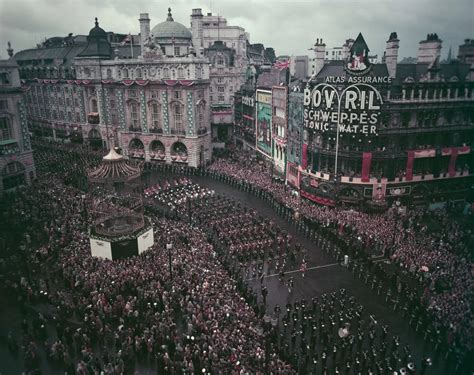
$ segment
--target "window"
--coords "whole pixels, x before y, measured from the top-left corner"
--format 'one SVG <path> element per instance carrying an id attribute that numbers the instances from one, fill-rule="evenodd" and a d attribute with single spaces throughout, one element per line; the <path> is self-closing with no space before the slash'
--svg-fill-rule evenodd
<path id="1" fill-rule="evenodd" d="M 151 117 L 152 127 L 155 128 L 159 128 L 159 106 L 157 103 L 153 103 L 151 106 Z"/>
<path id="2" fill-rule="evenodd" d="M 116 107 L 116 101 L 114 99 L 110 99 L 110 107 L 111 109 L 115 109 Z"/>
<path id="3" fill-rule="evenodd" d="M 202 90 L 198 90 L 198 99 L 200 99 L 204 98 L 204 91 Z"/>
<path id="4" fill-rule="evenodd" d="M 129 78 L 129 74 L 128 69 L 124 68 L 122 72 L 123 78 Z"/>
<path id="5" fill-rule="evenodd" d="M 218 89 L 219 94 L 220 93 L 224 93 L 225 91 L 225 90 L 224 86 L 219 86 Z"/>
<path id="6" fill-rule="evenodd" d="M 137 98 L 137 90 L 128 90 L 128 97 L 131 98 Z"/>
<path id="7" fill-rule="evenodd" d="M 109 67 L 106 72 L 107 79 L 108 77 L 109 79 L 112 78 L 112 71 Z"/>
<path id="8" fill-rule="evenodd" d="M 96 99 L 92 99 L 91 102 L 91 112 L 98 112 L 98 108 L 97 101 Z"/>
<path id="9" fill-rule="evenodd" d="M 111 120 L 112 124 L 116 124 L 117 122 L 117 115 L 116 113 L 112 113 L 111 116 Z"/>
<path id="10" fill-rule="evenodd" d="M 218 74 L 223 74 L 224 73 L 224 69 L 222 68 L 218 68 Z"/>
<path id="11" fill-rule="evenodd" d="M 185 78 L 184 75 L 184 69 L 182 68 L 178 68 L 178 78 Z"/>
<path id="12" fill-rule="evenodd" d="M 224 79 L 223 77 L 218 77 L 217 82 L 219 83 L 223 83 Z"/>
<path id="13" fill-rule="evenodd" d="M 138 78 L 142 78 L 142 70 L 139 68 L 137 68 L 136 71 L 136 77 Z"/>
<path id="14" fill-rule="evenodd" d="M 56 110 L 53 110 L 52 112 L 52 116 L 53 120 L 57 120 L 57 114 Z"/>
<path id="15" fill-rule="evenodd" d="M 70 98 L 66 98 L 66 104 L 68 107 L 71 106 L 71 102 Z"/>
<path id="16" fill-rule="evenodd" d="M 224 65 L 224 59 L 221 57 L 220 56 L 217 60 L 217 65 Z"/>
<path id="17" fill-rule="evenodd" d="M 181 91 L 174 91 L 174 99 L 181 99 Z"/>
<path id="18" fill-rule="evenodd" d="M 163 71 L 163 76 L 165 79 L 169 79 L 170 77 L 169 69 L 168 68 L 164 68 Z"/>
<path id="19" fill-rule="evenodd" d="M 89 68 L 84 68 L 84 74 L 86 77 L 90 77 L 91 76 L 91 72 Z"/>
<path id="20" fill-rule="evenodd" d="M 65 119 L 64 114 L 64 113 L 65 112 L 61 111 L 59 113 L 59 118 L 60 120 L 64 120 Z"/>
<path id="21" fill-rule="evenodd" d="M 174 55 L 176 56 L 180 56 L 180 47 L 174 47 Z"/>
<path id="22" fill-rule="evenodd" d="M 159 91 L 155 90 L 152 90 L 151 93 L 151 98 L 154 99 L 158 99 L 159 97 Z"/>
<path id="23" fill-rule="evenodd" d="M 202 129 L 204 126 L 204 106 L 202 105 L 198 105 L 196 109 L 197 111 L 197 121 L 198 129 Z"/>
<path id="24" fill-rule="evenodd" d="M 74 98 L 74 105 L 75 107 L 79 107 L 79 102 L 78 98 Z"/>
<path id="25" fill-rule="evenodd" d="M 218 102 L 224 102 L 225 100 L 224 95 L 219 95 L 218 98 Z"/>
<path id="26" fill-rule="evenodd" d="M 138 103 L 134 102 L 133 101 L 130 105 L 130 112 L 131 124 L 134 129 L 140 128 L 139 127 L 139 108 Z"/>
<path id="27" fill-rule="evenodd" d="M 8 73 L 0 73 L 0 84 L 5 85 L 6 85 L 10 84 L 10 80 L 9 75 Z"/>
<path id="28" fill-rule="evenodd" d="M 181 132 L 183 124 L 182 117 L 182 110 L 181 105 L 175 103 L 173 112 L 174 116 L 174 125 L 175 129 L 178 133 Z"/>
<path id="29" fill-rule="evenodd" d="M 80 123 L 81 121 L 80 113 L 78 112 L 75 113 L 75 118 L 77 123 Z"/>
<path id="30" fill-rule="evenodd" d="M 70 123 L 71 122 L 73 121 L 72 117 L 72 113 L 71 112 L 67 112 L 67 119 Z"/>
<path id="31" fill-rule="evenodd" d="M 0 141 L 3 141 L 13 139 L 13 131 L 9 118 L 5 117 L 1 117 L 0 120 Z"/>
<path id="32" fill-rule="evenodd" d="M 8 108 L 8 101 L 6 100 L 0 100 L 0 110 L 7 110 Z"/>

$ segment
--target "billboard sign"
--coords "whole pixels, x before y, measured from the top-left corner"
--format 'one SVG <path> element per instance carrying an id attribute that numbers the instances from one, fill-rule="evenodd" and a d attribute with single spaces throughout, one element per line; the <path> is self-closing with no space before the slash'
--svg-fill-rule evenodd
<path id="1" fill-rule="evenodd" d="M 309 130 L 322 133 L 329 132 L 347 133 L 353 135 L 378 135 L 378 126 L 381 115 L 381 107 L 383 103 L 382 97 L 380 93 L 374 86 L 364 83 L 360 83 L 352 84 L 344 88 L 339 87 L 326 83 L 321 83 L 312 88 L 306 87 L 304 91 L 304 127 Z"/>
<path id="2" fill-rule="evenodd" d="M 271 92 L 261 90 L 257 90 L 256 107 L 257 111 L 256 122 L 256 148 L 261 152 L 270 157 L 272 156 L 272 99 Z"/>

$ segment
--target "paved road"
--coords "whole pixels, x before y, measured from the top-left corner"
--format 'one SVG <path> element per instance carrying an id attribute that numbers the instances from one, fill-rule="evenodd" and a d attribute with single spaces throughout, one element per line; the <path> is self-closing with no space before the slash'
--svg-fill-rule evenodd
<path id="1" fill-rule="evenodd" d="M 289 296 L 287 287 L 280 282 L 277 277 L 268 277 L 263 281 L 268 290 L 267 303 L 267 311 L 271 312 L 277 303 L 283 308 L 287 303 L 304 298 L 309 301 L 314 297 L 344 288 L 364 306 L 367 316 L 374 315 L 380 324 L 389 324 L 391 334 L 400 336 L 402 345 L 409 345 L 415 358 L 419 361 L 423 356 L 432 354 L 430 347 L 424 343 L 421 332 L 417 333 L 408 323 L 408 319 L 393 311 L 393 306 L 385 301 L 385 296 L 383 292 L 379 295 L 361 280 L 354 276 L 350 271 L 336 263 L 335 259 L 317 246 L 310 240 L 299 232 L 290 224 L 276 213 L 267 203 L 251 194 L 244 192 L 226 184 L 209 178 L 201 177 L 192 177 L 196 182 L 215 191 L 219 194 L 223 194 L 257 210 L 264 217 L 270 219 L 286 230 L 307 249 L 308 269 L 304 278 L 296 268 L 293 274 L 294 282 L 294 291 Z M 431 367 L 425 374 L 433 374 L 448 375 L 444 367 L 437 363 L 438 366 Z M 260 294 L 260 282 L 255 280 L 248 283 Z"/>

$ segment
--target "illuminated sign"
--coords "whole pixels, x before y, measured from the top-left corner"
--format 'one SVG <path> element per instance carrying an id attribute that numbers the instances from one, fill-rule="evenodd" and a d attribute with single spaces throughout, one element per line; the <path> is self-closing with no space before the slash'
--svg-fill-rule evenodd
<path id="1" fill-rule="evenodd" d="M 338 87 L 325 83 L 321 83 L 312 88 L 306 87 L 304 91 L 304 127 L 310 130 L 322 132 L 335 131 L 342 133 L 374 135 L 377 135 L 377 127 L 379 120 L 381 107 L 383 102 L 380 92 L 374 87 L 368 84 L 363 83 L 353 84 L 346 87 Z"/>

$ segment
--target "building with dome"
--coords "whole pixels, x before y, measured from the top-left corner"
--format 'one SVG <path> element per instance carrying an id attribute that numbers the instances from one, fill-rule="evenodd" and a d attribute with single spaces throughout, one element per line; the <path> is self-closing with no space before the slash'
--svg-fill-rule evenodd
<path id="1" fill-rule="evenodd" d="M 211 155 L 209 62 L 205 56 L 197 56 L 193 44 L 193 37 L 189 29 L 174 20 L 170 8 L 165 20 L 151 28 L 148 13 L 139 14 L 140 38 L 126 37 L 134 44 L 126 46 L 118 41 L 115 34 L 104 30 L 96 19 L 95 24 L 86 37 L 70 35 L 66 38 L 51 38 L 42 47 L 18 52 L 14 58 L 19 66 L 24 85 L 29 89 L 26 99 L 30 131 L 36 135 L 66 142 L 86 143 L 95 148 L 119 146 L 127 157 L 162 163 L 178 163 L 195 167 L 207 162 Z"/>

